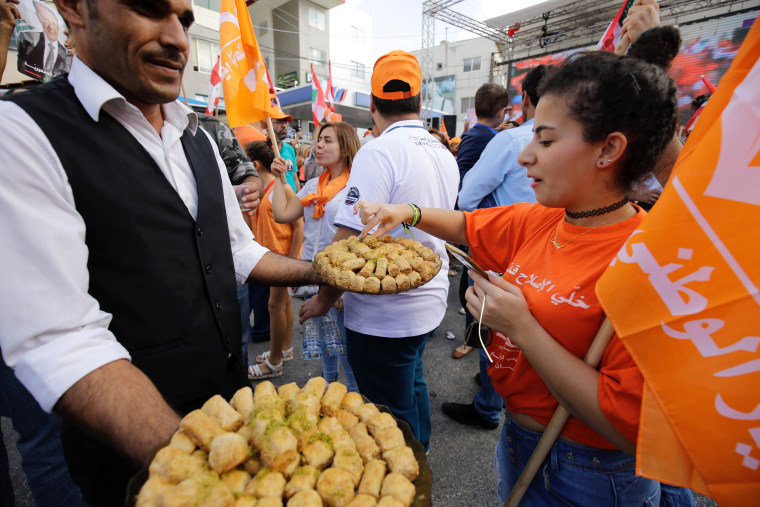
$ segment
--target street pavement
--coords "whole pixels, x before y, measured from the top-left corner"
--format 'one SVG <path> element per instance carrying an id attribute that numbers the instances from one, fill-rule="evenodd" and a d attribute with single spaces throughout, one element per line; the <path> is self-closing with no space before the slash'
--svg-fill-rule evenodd
<path id="1" fill-rule="evenodd" d="M 423 357 L 425 374 L 430 392 L 430 405 L 432 417 L 432 439 L 427 461 L 433 475 L 432 498 L 434 506 L 499 506 L 496 491 L 497 476 L 493 466 L 494 450 L 501 426 L 496 430 L 481 430 L 458 424 L 444 415 L 441 410 L 442 403 L 448 401 L 470 403 L 478 390 L 473 378 L 478 369 L 478 352 L 474 351 L 462 359 L 453 359 L 450 352 L 462 342 L 465 317 L 459 314 L 460 305 L 457 296 L 459 277 L 450 277 L 451 284 L 446 315 L 434 336 L 429 340 Z M 286 362 L 283 375 L 270 380 L 277 386 L 292 382 L 302 385 L 311 377 L 321 375 L 321 360 L 302 360 L 302 329 L 296 319 L 293 330 L 294 361 Z M 14 449 L 9 449 L 14 488 L 17 492 L 17 506 L 34 506 L 20 471 L 19 458 Z M 256 355 L 268 349 L 268 342 L 249 345 L 249 359 L 255 360 Z M 3 417 L 2 428 L 9 444 L 16 438 L 7 419 Z M 710 499 L 696 494 L 698 507 L 711 507 L 717 504 Z M 293 297 L 294 311 L 297 317 L 302 300 Z M 456 335 L 452 341 L 446 338 L 447 331 Z"/>

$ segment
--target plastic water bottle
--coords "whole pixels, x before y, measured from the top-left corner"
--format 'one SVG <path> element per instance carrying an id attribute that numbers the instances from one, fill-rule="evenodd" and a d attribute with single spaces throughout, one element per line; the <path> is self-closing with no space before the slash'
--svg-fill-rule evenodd
<path id="1" fill-rule="evenodd" d="M 320 324 L 325 347 L 325 354 L 329 357 L 333 357 L 338 356 L 344 353 L 343 345 L 336 319 L 337 310 L 331 309 L 327 314 L 320 319 Z"/>
<path id="2" fill-rule="evenodd" d="M 317 318 L 312 318 L 305 321 L 303 327 L 303 359 L 317 359 L 321 357 L 319 345 L 318 327 Z"/>

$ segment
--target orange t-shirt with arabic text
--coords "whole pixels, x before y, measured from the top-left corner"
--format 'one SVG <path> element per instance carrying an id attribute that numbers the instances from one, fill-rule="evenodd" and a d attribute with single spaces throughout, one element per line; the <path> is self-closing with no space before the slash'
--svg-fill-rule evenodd
<path id="1" fill-rule="evenodd" d="M 579 358 L 584 357 L 604 318 L 603 312 L 595 294 L 596 282 L 646 214 L 641 208 L 634 217 L 619 223 L 590 230 L 565 222 L 563 209 L 547 208 L 539 204 L 522 203 L 509 206 L 476 210 L 470 213 L 465 212 L 467 241 L 472 258 L 485 269 L 504 273 L 504 279 L 520 288 L 534 317 L 552 337 Z M 496 333 L 488 349 L 495 361 L 488 369 L 498 394 L 503 395 L 509 412 L 527 414 L 544 425 L 548 424 L 558 404 L 534 368 L 504 334 Z M 604 354 L 600 367 L 598 394 L 601 409 L 610 422 L 628 439 L 635 442 L 637 438 L 643 383 L 643 377 L 621 341 L 615 335 Z M 561 434 L 582 444 L 599 448 L 614 449 L 609 442 L 577 418 L 571 417 Z M 555 235 L 563 248 L 557 249 L 551 242 Z"/>

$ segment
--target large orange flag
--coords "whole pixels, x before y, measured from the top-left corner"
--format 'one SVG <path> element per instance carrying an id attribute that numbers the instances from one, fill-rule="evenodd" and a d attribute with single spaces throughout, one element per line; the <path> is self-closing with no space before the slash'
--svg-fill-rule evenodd
<path id="1" fill-rule="evenodd" d="M 244 0 L 222 0 L 220 20 L 221 74 L 227 115 L 231 127 L 236 127 L 265 119 L 270 109 L 269 88 L 265 63 L 255 37 L 249 13 Z"/>
<path id="2" fill-rule="evenodd" d="M 608 317 L 637 362 L 646 380 L 637 450 L 637 473 L 648 477 L 691 488 L 717 499 L 720 506 L 760 505 L 760 75 L 760 23 L 755 23 L 682 151 L 670 180 L 657 204 L 623 248 L 598 283 L 597 292 Z"/>

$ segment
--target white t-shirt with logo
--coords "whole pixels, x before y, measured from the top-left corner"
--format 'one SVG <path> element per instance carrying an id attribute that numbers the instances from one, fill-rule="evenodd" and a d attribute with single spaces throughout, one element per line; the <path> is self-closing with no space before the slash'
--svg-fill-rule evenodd
<path id="1" fill-rule="evenodd" d="M 346 198 L 348 187 L 345 187 L 329 201 L 325 205 L 325 213 L 321 218 L 317 219 L 312 217 L 314 210 L 314 203 L 310 204 L 304 208 L 304 220 L 305 218 L 303 247 L 301 254 L 301 260 L 312 261 L 315 254 L 322 250 L 332 242 L 334 236 L 337 231 L 337 227 L 333 224 L 337 211 L 342 205 Z M 310 179 L 306 182 L 300 191 L 296 194 L 298 198 L 302 198 L 312 192 L 316 193 L 318 190 L 319 177 Z"/>
<path id="2" fill-rule="evenodd" d="M 335 225 L 359 231 L 363 228 L 359 216 L 353 214 L 353 205 L 360 200 L 384 203 L 413 203 L 421 207 L 453 209 L 457 193 L 459 174 L 455 158 L 444 146 L 427 132 L 420 120 L 407 120 L 393 123 L 377 138 L 360 149 L 355 157 L 347 185 L 347 194 L 336 215 Z M 443 241 L 414 228 L 412 231 L 416 240 L 431 248 L 441 257 L 442 267 L 437 276 L 423 286 L 403 293 L 388 295 L 364 295 L 346 292 L 344 296 L 346 327 L 360 333 L 391 338 L 417 336 L 432 331 L 441 323 L 446 309 L 449 283 L 448 278 L 448 258 Z M 393 236 L 411 237 L 399 225 L 388 233 Z"/>

